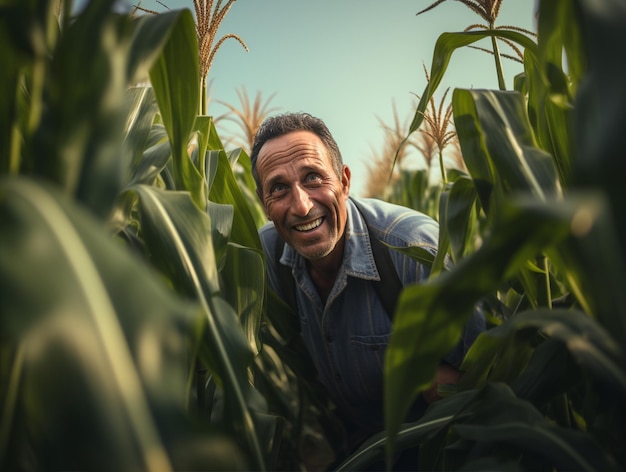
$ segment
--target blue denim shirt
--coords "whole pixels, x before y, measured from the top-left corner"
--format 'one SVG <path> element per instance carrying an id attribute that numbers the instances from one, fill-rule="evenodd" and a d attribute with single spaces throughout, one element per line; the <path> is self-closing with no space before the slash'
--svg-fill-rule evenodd
<path id="1" fill-rule="evenodd" d="M 371 282 L 380 279 L 374 259 L 369 235 L 363 214 L 366 218 L 373 236 L 391 245 L 402 247 L 421 246 L 435 254 L 438 241 L 438 224 L 428 216 L 410 209 L 374 199 L 359 199 L 361 212 L 350 199 L 347 205 L 348 212 L 344 258 L 333 287 L 325 303 L 321 299 L 306 269 L 306 260 L 286 244 L 279 263 L 291 266 L 296 285 L 297 308 L 303 339 L 317 369 L 321 382 L 325 385 L 340 411 L 363 429 L 375 432 L 381 430 L 383 425 L 383 376 L 384 354 L 390 338 L 391 322 Z M 267 259 L 267 272 L 269 284 L 278 295 L 287 300 L 280 285 L 275 257 L 276 231 L 271 222 L 261 227 L 260 236 Z M 424 281 L 429 276 L 429 268 L 397 251 L 389 250 L 393 263 L 403 285 Z M 460 346 L 444 360 L 459 366 L 466 350 L 485 325 L 483 316 L 478 313 Z M 423 403 L 417 410 L 425 409 Z"/>

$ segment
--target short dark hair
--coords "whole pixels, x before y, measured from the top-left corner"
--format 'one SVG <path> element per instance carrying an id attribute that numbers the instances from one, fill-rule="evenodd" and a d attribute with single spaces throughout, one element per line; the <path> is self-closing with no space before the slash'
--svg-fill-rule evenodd
<path id="1" fill-rule="evenodd" d="M 258 189 L 262 188 L 256 166 L 258 155 L 263 145 L 269 140 L 297 131 L 309 131 L 318 136 L 328 151 L 334 169 L 338 177 L 341 177 L 343 169 L 343 162 L 340 150 L 335 140 L 326 125 L 322 120 L 307 113 L 287 113 L 266 118 L 256 133 L 250 157 L 252 173 Z"/>

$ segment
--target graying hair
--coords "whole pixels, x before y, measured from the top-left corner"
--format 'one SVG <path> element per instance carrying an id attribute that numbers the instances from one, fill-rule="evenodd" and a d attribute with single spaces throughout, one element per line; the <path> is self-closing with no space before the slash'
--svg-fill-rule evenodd
<path id="1" fill-rule="evenodd" d="M 307 113 L 286 113 L 267 118 L 260 126 L 255 136 L 250 158 L 253 177 L 256 183 L 258 189 L 261 189 L 261 184 L 256 166 L 259 153 L 262 147 L 267 141 L 287 134 L 296 131 L 309 131 L 318 136 L 328 151 L 335 172 L 340 179 L 343 169 L 343 162 L 340 150 L 335 140 L 326 125 L 322 120 Z"/>

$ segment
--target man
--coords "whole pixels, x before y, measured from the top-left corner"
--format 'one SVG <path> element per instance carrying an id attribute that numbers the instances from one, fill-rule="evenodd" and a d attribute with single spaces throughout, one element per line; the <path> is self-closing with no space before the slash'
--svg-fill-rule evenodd
<path id="1" fill-rule="evenodd" d="M 280 265 L 290 266 L 295 284 L 295 297 L 303 340 L 317 369 L 319 377 L 354 435 L 354 446 L 367 437 L 383 429 L 383 356 L 391 334 L 391 316 L 374 287 L 380 271 L 373 256 L 373 238 L 395 246 L 421 246 L 434 254 L 437 248 L 438 226 L 434 220 L 419 212 L 373 199 L 355 199 L 349 196 L 351 175 L 330 132 L 322 121 L 308 114 L 292 113 L 268 118 L 257 132 L 251 154 L 252 170 L 258 193 L 270 222 L 259 231 L 266 257 L 268 278 L 271 288 L 286 301 L 290 299 L 289 288 L 281 285 Z M 484 318 L 478 312 L 468 325 L 462 345 L 442 361 L 432 388 L 421 396 L 407 420 L 416 420 L 423 412 L 427 403 L 436 400 L 437 384 L 456 383 L 459 374 L 457 369 L 467 348 L 484 327 Z M 394 268 L 403 285 L 425 281 L 430 268 L 397 251 L 389 250 Z M 277 261 L 276 248 L 282 241 L 286 243 Z"/>

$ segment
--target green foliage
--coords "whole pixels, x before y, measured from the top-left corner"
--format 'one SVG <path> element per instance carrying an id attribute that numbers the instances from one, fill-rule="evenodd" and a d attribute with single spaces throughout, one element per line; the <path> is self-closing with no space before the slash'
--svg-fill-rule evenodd
<path id="1" fill-rule="evenodd" d="M 7 469 L 192 470 L 307 469 L 300 445 L 315 437 L 335 446 L 340 440 L 288 307 L 266 288 L 257 228 L 266 218 L 254 192 L 249 157 L 240 149 L 225 151 L 211 117 L 199 115 L 201 89 L 195 24 L 187 9 L 138 18 L 113 12 L 113 0 L 93 0 L 73 19 L 67 3 L 59 22 L 55 0 L 0 1 L 0 92 L 0 201 L 0 467 Z M 519 32 L 502 30 L 443 34 L 436 43 L 428 84 L 410 129 L 415 132 L 455 50 L 484 38 L 499 37 L 518 43 L 525 51 L 524 74 L 516 78 L 514 91 L 454 90 L 454 119 L 468 173 L 451 171 L 445 188 L 431 188 L 424 173 L 404 173 L 404 185 L 389 199 L 427 212 L 440 221 L 440 253 L 435 259 L 416 250 L 411 255 L 433 266 L 433 278 L 424 285 L 407 287 L 401 297 L 386 361 L 386 432 L 369 439 L 340 469 L 360 469 L 393 450 L 420 444 L 422 469 L 621 470 L 624 466 L 626 371 L 625 224 L 618 211 L 626 190 L 621 183 L 622 124 L 626 107 L 618 47 L 623 43 L 625 12 L 618 0 L 602 0 L 603 9 L 586 0 L 541 1 L 537 44 Z M 482 300 L 491 328 L 477 339 L 463 362 L 463 380 L 414 424 L 402 424 L 404 413 L 419 392 L 430 384 L 439 359 L 457 342 L 471 309 Z M 455 265 L 444 269 L 446 253 Z"/>
<path id="2" fill-rule="evenodd" d="M 2 469 L 207 470 L 276 468 L 285 428 L 266 400 L 267 390 L 276 391 L 272 370 L 258 370 L 266 356 L 260 335 L 268 306 L 257 227 L 265 218 L 251 186 L 249 157 L 241 151 L 225 152 L 209 116 L 198 116 L 200 84 L 195 26 L 190 10 L 183 10 L 136 18 L 113 12 L 113 0 L 91 0 L 76 17 L 70 19 L 68 6 L 60 24 L 55 15 L 56 1 L 41 0 L 32 2 L 4 1 L 0 11 L 1 56 L 8 66 L 0 81 L 4 97 L 0 110 L 3 137 L 0 152 L 0 281 L 0 407 L 3 413 L 0 429 L 0 462 Z M 273 319 L 289 316 L 288 309 L 274 308 Z M 273 368 L 284 372 L 289 369 L 276 361 Z M 286 439 L 297 445 L 298 436 Z"/>
<path id="3" fill-rule="evenodd" d="M 183 10 L 179 13 L 169 13 L 154 16 L 158 18 L 167 15 L 176 15 L 178 21 L 184 23 L 176 29 L 165 44 L 161 53 L 150 71 L 150 80 L 154 89 L 162 120 L 168 136 L 172 155 L 173 178 L 176 188 L 188 190 L 198 207 L 204 210 L 207 201 L 206 190 L 207 184 L 200 171 L 188 157 L 187 147 L 199 107 L 200 89 L 198 82 L 199 71 L 197 51 L 198 47 L 193 18 L 189 10 Z"/>
<path id="4" fill-rule="evenodd" d="M 525 49 L 524 74 L 516 78 L 515 91 L 455 90 L 452 102 L 456 129 L 469 175 L 457 175 L 440 199 L 439 218 L 441 226 L 440 249 L 449 252 L 455 267 L 434 275 L 426 284 L 407 287 L 401 295 L 385 366 L 386 417 L 387 435 L 375 438 L 343 465 L 365 464 L 386 452 L 388 460 L 395 449 L 420 444 L 420 466 L 428 470 L 512 468 L 519 470 L 622 470 L 626 460 L 618 445 L 626 438 L 624 399 L 626 392 L 626 301 L 622 288 L 626 280 L 624 223 L 617 210 L 624 198 L 619 169 L 624 145 L 619 127 L 626 112 L 624 90 L 616 78 L 624 74 L 623 64 L 615 60 L 626 22 L 626 12 L 619 1 L 604 0 L 601 9 L 586 1 L 540 1 L 538 44 L 516 32 L 500 30 L 442 34 L 435 47 L 429 83 L 421 97 L 410 132 L 418 131 L 428 102 L 444 74 L 453 52 L 484 37 L 506 38 Z M 459 340 L 466 320 L 475 304 L 482 302 L 491 328 L 477 339 L 462 364 L 464 375 L 456 389 L 442 389 L 447 397 L 432 405 L 425 416 L 415 424 L 403 425 L 404 415 L 418 394 L 431 384 L 438 362 Z M 425 431 L 408 440 L 406 431 Z"/>
<path id="5" fill-rule="evenodd" d="M 401 205 L 418 210 L 438 220 L 438 200 L 441 188 L 430 183 L 429 171 L 425 169 L 413 170 L 400 169 L 399 181 L 393 185 L 388 187 L 388 192 L 384 195 L 384 199 L 389 202 Z"/>

